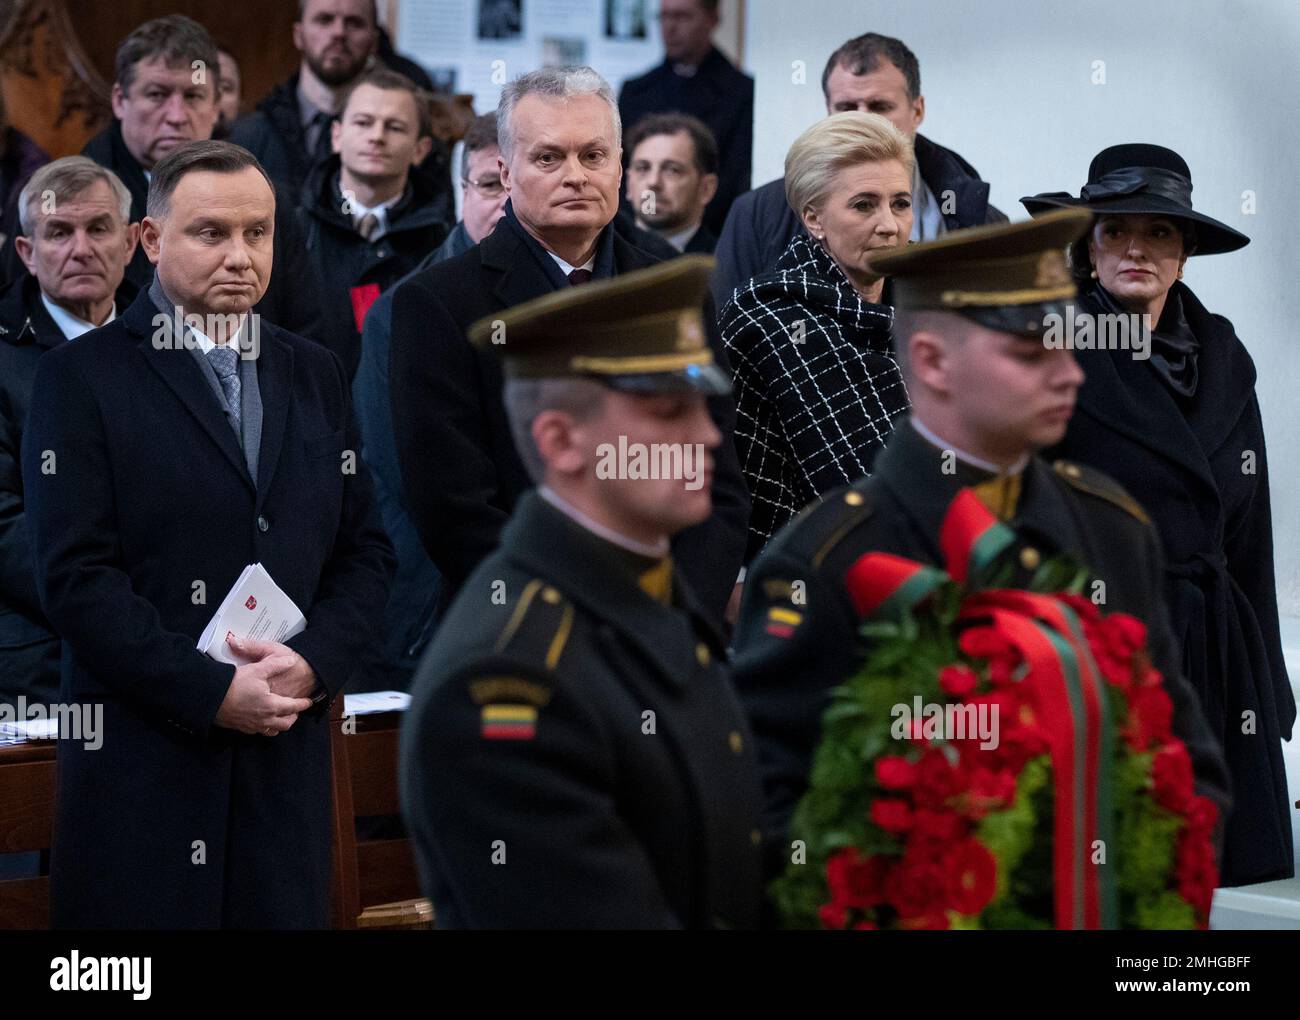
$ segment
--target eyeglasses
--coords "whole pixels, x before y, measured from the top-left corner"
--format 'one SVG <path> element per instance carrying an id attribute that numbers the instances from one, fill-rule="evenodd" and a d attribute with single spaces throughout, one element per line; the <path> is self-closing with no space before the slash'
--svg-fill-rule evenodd
<path id="1" fill-rule="evenodd" d="M 462 181 L 463 185 L 472 187 L 485 197 L 490 198 L 496 198 L 503 194 L 505 189 L 499 177 L 484 177 L 476 181 L 466 176 Z"/>

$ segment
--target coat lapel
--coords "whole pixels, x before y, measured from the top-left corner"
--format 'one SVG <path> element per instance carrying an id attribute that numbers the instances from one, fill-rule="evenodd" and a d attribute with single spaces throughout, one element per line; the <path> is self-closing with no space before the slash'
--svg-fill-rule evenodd
<path id="1" fill-rule="evenodd" d="M 1086 413 L 1103 427 L 1119 433 L 1182 468 L 1217 494 L 1217 489 L 1202 447 L 1168 390 L 1150 365 L 1133 361 L 1131 352 L 1120 350 L 1085 351 L 1078 361 L 1087 376 L 1078 394 L 1078 412 Z M 1080 301 L 1086 311 L 1100 313 L 1100 309 L 1090 302 Z M 1206 338 L 1202 338 L 1204 352 Z"/>
<path id="2" fill-rule="evenodd" d="M 483 267 L 497 277 L 492 286 L 492 293 L 502 308 L 512 307 L 552 291 L 555 287 L 515 229 L 503 220 L 494 231 L 480 242 L 480 256 Z"/>
<path id="3" fill-rule="evenodd" d="M 263 324 L 258 360 L 258 388 L 262 406 L 262 430 L 259 450 L 257 487 L 259 508 L 269 489 L 283 444 L 284 434 L 292 396 L 292 380 L 294 361 L 292 349 L 274 334 L 275 327 Z"/>
<path id="4" fill-rule="evenodd" d="M 234 433 L 192 354 L 182 346 L 176 346 L 171 316 L 167 316 L 166 344 L 155 345 L 153 339 L 155 331 L 154 317 L 161 314 L 153 302 L 147 289 L 143 289 L 124 316 L 125 325 L 131 334 L 141 338 L 137 348 L 153 371 L 157 373 L 183 406 L 186 412 L 197 421 L 207 435 L 217 446 L 249 487 L 253 489 L 253 482 Z"/>

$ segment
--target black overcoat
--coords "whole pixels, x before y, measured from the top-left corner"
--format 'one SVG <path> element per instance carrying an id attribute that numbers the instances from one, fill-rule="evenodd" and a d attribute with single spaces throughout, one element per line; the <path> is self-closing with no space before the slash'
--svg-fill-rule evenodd
<path id="1" fill-rule="evenodd" d="M 1190 400 L 1176 397 L 1147 360 L 1134 360 L 1131 350 L 1075 351 L 1086 376 L 1068 432 L 1054 454 L 1094 466 L 1120 481 L 1149 513 L 1161 537 L 1165 555 L 1165 585 L 1183 669 L 1201 699 L 1209 725 L 1222 741 L 1233 778 L 1234 812 L 1229 822 L 1222 879 L 1226 886 L 1290 877 L 1294 871 L 1291 813 L 1280 740 L 1289 739 L 1297 712 L 1281 646 L 1274 574 L 1272 526 L 1264 432 L 1255 391 L 1256 369 L 1228 319 L 1208 312 L 1187 286 L 1177 282 L 1170 294 L 1180 300 L 1187 323 L 1199 341 L 1197 390 Z M 1087 293 L 1080 298 L 1081 310 L 1095 314 L 1106 310 Z"/>
<path id="2" fill-rule="evenodd" d="M 290 730 L 274 737 L 248 736 L 213 725 L 235 670 L 196 651 L 196 642 L 219 603 L 246 565 L 259 561 L 308 619 L 305 631 L 286 642 L 307 660 L 331 695 L 341 690 L 367 642 L 377 633 L 392 571 L 392 554 L 376 512 L 365 466 L 345 471 L 344 453 L 358 445 L 342 365 L 323 347 L 263 322 L 257 371 L 264 416 L 257 481 L 250 477 L 241 448 L 192 351 L 153 344 L 154 305 L 147 291 L 116 321 L 40 358 L 22 456 L 27 507 L 40 602 L 63 642 L 62 699 L 104 707 L 99 748 L 72 739 L 60 741 L 58 802 L 51 865 L 52 920 L 56 926 L 132 928 L 325 927 L 330 865 L 330 750 L 327 706 L 302 715 Z"/>

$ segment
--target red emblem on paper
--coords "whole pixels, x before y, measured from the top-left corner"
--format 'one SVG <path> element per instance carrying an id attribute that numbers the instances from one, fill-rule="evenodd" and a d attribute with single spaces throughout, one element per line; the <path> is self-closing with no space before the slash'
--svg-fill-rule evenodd
<path id="1" fill-rule="evenodd" d="M 255 608 L 257 603 L 254 596 L 250 595 L 247 600 L 245 604 L 247 609 L 251 610 Z"/>

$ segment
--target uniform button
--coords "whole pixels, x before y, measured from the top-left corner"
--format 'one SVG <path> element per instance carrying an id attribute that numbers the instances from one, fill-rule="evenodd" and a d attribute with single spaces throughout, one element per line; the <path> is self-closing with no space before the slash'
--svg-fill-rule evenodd
<path id="1" fill-rule="evenodd" d="M 844 499 L 846 503 L 851 506 L 860 506 L 864 501 L 864 497 L 861 493 L 854 491 L 850 491 L 845 494 Z"/>
<path id="2" fill-rule="evenodd" d="M 699 664 L 703 667 L 707 667 L 711 660 L 709 649 L 705 643 L 701 642 L 696 645 L 696 654 Z"/>
<path id="3" fill-rule="evenodd" d="M 257 526 L 260 531 L 266 533 L 269 529 L 269 523 L 264 516 L 259 515 L 256 522 Z"/>
<path id="4" fill-rule="evenodd" d="M 560 602 L 561 598 L 557 590 L 552 587 L 548 586 L 542 590 L 542 599 L 549 604 L 556 604 Z"/>
<path id="5" fill-rule="evenodd" d="M 1081 476 L 1081 472 L 1078 466 L 1072 463 L 1060 462 L 1060 470 L 1068 477 L 1077 479 Z"/>
<path id="6" fill-rule="evenodd" d="M 1041 555 L 1034 547 L 1025 547 L 1020 551 L 1019 558 L 1021 565 L 1027 570 L 1033 570 L 1037 569 L 1041 562 Z"/>
<path id="7" fill-rule="evenodd" d="M 740 732 L 732 730 L 728 738 L 729 745 L 734 754 L 739 755 L 743 752 L 744 744 L 743 738 Z"/>
<path id="8" fill-rule="evenodd" d="M 762 832 L 756 828 L 752 830 L 750 835 L 752 843 L 756 846 L 762 844 Z"/>

